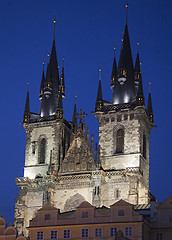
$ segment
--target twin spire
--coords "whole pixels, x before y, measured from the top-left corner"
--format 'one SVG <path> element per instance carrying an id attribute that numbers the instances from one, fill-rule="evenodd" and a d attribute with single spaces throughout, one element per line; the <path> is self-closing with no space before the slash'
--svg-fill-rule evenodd
<path id="1" fill-rule="evenodd" d="M 139 57 L 139 44 L 138 42 L 137 58 L 136 56 L 135 68 L 133 65 L 132 55 L 131 51 L 129 35 L 128 28 L 128 4 L 126 4 L 126 22 L 124 34 L 122 41 L 122 45 L 118 65 L 117 67 L 115 49 L 114 47 L 114 57 L 111 78 L 111 89 L 113 90 L 112 105 L 120 105 L 128 103 L 134 103 L 137 105 L 145 105 L 142 79 L 140 58 Z M 103 111 L 103 104 L 104 102 L 102 96 L 101 82 L 99 79 L 99 84 L 98 89 L 95 111 Z M 149 94 L 148 104 L 147 111 L 151 122 L 153 122 L 153 115 L 151 99 L 151 95 Z"/>

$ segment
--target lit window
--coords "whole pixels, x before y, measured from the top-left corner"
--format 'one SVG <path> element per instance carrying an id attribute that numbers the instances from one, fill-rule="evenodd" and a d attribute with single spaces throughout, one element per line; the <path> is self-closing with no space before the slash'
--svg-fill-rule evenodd
<path id="1" fill-rule="evenodd" d="M 82 211 L 82 218 L 88 218 L 88 211 Z"/>
<path id="2" fill-rule="evenodd" d="M 115 237 L 117 236 L 118 228 L 116 227 L 112 227 L 114 228 L 110 228 L 110 236 L 112 237 L 116 236 Z"/>
<path id="3" fill-rule="evenodd" d="M 37 240 L 39 240 L 43 239 L 43 231 L 39 232 L 37 232 Z"/>
<path id="4" fill-rule="evenodd" d="M 133 227 L 126 227 L 125 230 L 125 236 L 133 236 Z"/>
<path id="5" fill-rule="evenodd" d="M 82 234 L 82 238 L 88 238 L 88 229 L 82 229 L 81 236 Z"/>
<path id="6" fill-rule="evenodd" d="M 57 239 L 57 231 L 51 231 L 51 239 Z"/>
<path id="7" fill-rule="evenodd" d="M 95 237 L 102 237 L 102 228 L 96 228 L 95 231 Z"/>
<path id="8" fill-rule="evenodd" d="M 118 216 L 124 216 L 124 209 L 119 209 L 118 212 Z"/>
<path id="9" fill-rule="evenodd" d="M 69 239 L 70 237 L 71 232 L 68 228 L 68 230 L 64 230 L 64 239 Z"/>
<path id="10" fill-rule="evenodd" d="M 163 234 L 161 233 L 157 233 L 156 240 L 163 240 Z"/>
<path id="11" fill-rule="evenodd" d="M 50 214 L 45 214 L 45 220 L 50 220 Z"/>

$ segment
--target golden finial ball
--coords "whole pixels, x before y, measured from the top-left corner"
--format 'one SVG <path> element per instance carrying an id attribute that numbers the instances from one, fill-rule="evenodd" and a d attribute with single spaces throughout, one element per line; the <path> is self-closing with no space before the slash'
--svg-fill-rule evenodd
<path id="1" fill-rule="evenodd" d="M 128 8 L 128 2 L 126 5 L 126 8 Z"/>
<path id="2" fill-rule="evenodd" d="M 56 21 L 54 18 L 54 23 L 55 25 Z"/>

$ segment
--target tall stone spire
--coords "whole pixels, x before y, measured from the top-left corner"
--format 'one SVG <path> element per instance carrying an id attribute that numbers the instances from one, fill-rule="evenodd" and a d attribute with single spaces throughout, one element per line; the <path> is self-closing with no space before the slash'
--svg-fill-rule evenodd
<path id="1" fill-rule="evenodd" d="M 124 34 L 122 41 L 122 44 L 120 56 L 118 66 L 118 75 L 117 82 L 119 83 L 116 83 L 113 89 L 113 94 L 112 103 L 115 104 L 119 104 L 131 102 L 133 101 L 136 95 L 134 80 L 134 72 L 132 56 L 131 51 L 129 36 L 128 29 L 127 21 L 126 19 L 126 24 Z M 128 8 L 128 4 L 127 3 L 126 8 Z M 127 20 L 127 15 L 126 18 Z"/>
<path id="2" fill-rule="evenodd" d="M 29 93 L 29 84 L 28 82 L 27 93 L 25 107 L 25 109 L 23 119 L 23 123 L 28 123 L 30 119 L 30 108 Z"/>
<path id="3" fill-rule="evenodd" d="M 55 28 L 56 20 L 54 20 L 54 35 L 52 48 L 50 56 L 50 70 L 52 82 L 52 88 L 54 93 L 57 94 L 58 90 L 59 82 L 59 76 L 58 67 L 57 56 L 56 52 L 55 39 Z"/>
<path id="4" fill-rule="evenodd" d="M 42 97 L 44 90 L 45 77 L 44 70 L 44 61 L 43 64 L 43 69 L 41 82 L 40 89 L 39 99 L 42 100 Z"/>
<path id="5" fill-rule="evenodd" d="M 102 94 L 101 79 L 101 69 L 99 69 L 99 82 L 97 96 L 95 109 L 96 113 L 98 111 L 103 111 L 103 99 Z"/>
<path id="6" fill-rule="evenodd" d="M 116 60 L 115 51 L 116 47 L 114 47 L 114 58 L 112 70 L 111 79 L 111 89 L 113 89 L 115 85 L 115 83 L 117 79 L 117 67 Z"/>
<path id="7" fill-rule="evenodd" d="M 142 81 L 141 66 L 139 55 L 139 43 L 136 44 L 138 44 L 138 48 L 137 55 L 136 59 L 134 72 L 135 80 L 135 86 L 137 93 L 137 100 L 139 105 L 144 105 L 144 100 L 143 85 Z"/>
<path id="8" fill-rule="evenodd" d="M 65 95 L 65 87 L 64 74 L 64 56 L 63 58 L 63 63 L 61 75 L 60 79 L 60 83 L 59 90 L 61 87 L 62 91 L 62 95 L 64 99 Z"/>
<path id="9" fill-rule="evenodd" d="M 148 112 L 149 120 L 153 123 L 154 122 L 153 113 L 152 103 L 151 96 L 151 88 L 150 90 L 151 86 L 151 83 L 149 83 L 149 94 L 148 98 L 147 111 Z"/>
<path id="10" fill-rule="evenodd" d="M 49 61 L 47 66 L 46 79 L 44 75 L 42 78 L 41 84 L 41 88 L 40 92 L 42 90 L 42 86 L 44 86 L 44 88 L 40 96 L 41 104 L 40 113 L 41 117 L 46 117 L 54 115 L 54 117 L 57 112 L 58 105 L 60 92 L 59 89 L 59 76 L 58 67 L 56 50 L 55 41 L 55 25 L 56 21 L 54 19 L 54 28 L 53 43 Z"/>

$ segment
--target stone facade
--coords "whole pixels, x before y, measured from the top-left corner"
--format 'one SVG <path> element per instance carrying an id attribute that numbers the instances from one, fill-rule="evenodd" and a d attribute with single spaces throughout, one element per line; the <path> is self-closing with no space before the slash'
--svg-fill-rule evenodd
<path id="1" fill-rule="evenodd" d="M 63 100 L 65 95 L 64 76 L 64 64 L 62 70 L 61 79 L 59 79 L 55 44 L 55 39 L 54 37 L 50 61 L 47 65 L 46 79 L 43 72 L 40 91 L 41 114 L 34 114 L 30 112 L 29 97 L 29 91 L 27 95 L 23 123 L 26 133 L 26 143 L 24 177 L 15 179 L 19 189 L 19 194 L 16 199 L 15 210 L 15 225 L 19 233 L 27 232 L 26 228 L 29 224 L 29 220 L 33 218 L 39 208 L 47 204 L 51 204 L 62 211 L 69 211 L 73 210 L 84 201 L 88 201 L 91 204 L 97 207 L 105 206 L 108 207 L 121 199 L 125 200 L 132 204 L 147 204 L 150 202 L 149 183 L 149 136 L 151 129 L 154 127 L 150 93 L 149 96 L 149 108 L 145 108 L 139 57 L 137 56 L 138 67 L 134 71 L 129 40 L 127 24 L 124 35 L 123 47 L 121 48 L 120 67 L 117 73 L 115 58 L 114 60 L 111 84 L 113 91 L 113 102 L 108 102 L 102 99 L 101 80 L 99 80 L 98 94 L 96 102 L 95 115 L 99 122 L 99 147 L 95 146 L 95 153 L 94 150 L 93 137 L 91 137 L 91 147 L 89 141 L 89 131 L 85 132 L 85 113 L 76 114 L 76 103 L 75 105 L 73 118 L 72 122 L 65 120 L 63 116 Z M 139 81 L 138 93 L 136 93 L 135 78 L 136 74 Z M 80 117 L 79 128 L 77 121 Z M 118 97 L 118 105 L 116 102 Z"/>

